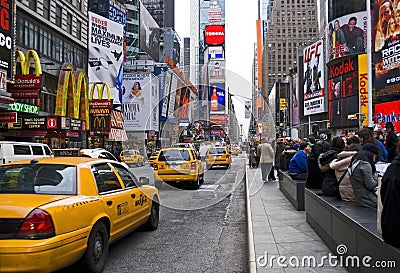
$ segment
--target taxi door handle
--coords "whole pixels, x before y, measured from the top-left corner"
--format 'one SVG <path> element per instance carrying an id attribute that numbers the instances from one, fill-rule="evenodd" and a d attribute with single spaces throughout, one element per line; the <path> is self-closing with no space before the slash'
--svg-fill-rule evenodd
<path id="1" fill-rule="evenodd" d="M 112 201 L 108 201 L 105 203 L 109 206 L 111 206 L 113 202 Z"/>
<path id="2" fill-rule="evenodd" d="M 137 196 L 135 194 L 131 194 L 131 197 L 134 198 Z"/>

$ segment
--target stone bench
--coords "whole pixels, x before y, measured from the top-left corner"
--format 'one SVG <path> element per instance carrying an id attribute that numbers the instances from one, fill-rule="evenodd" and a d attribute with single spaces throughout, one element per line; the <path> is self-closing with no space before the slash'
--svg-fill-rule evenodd
<path id="1" fill-rule="evenodd" d="M 305 189 L 305 202 L 306 220 L 310 226 L 314 229 L 330 249 L 333 255 L 337 255 L 337 249 L 339 245 L 345 245 L 347 249 L 343 257 L 350 256 L 354 256 L 358 257 L 360 266 L 355 268 L 349 260 L 347 268 L 348 272 L 399 272 L 400 262 L 400 249 L 392 247 L 384 242 L 377 229 L 377 210 L 372 208 L 365 208 L 360 206 L 354 202 L 347 202 L 331 197 L 320 195 L 321 190 L 317 190 Z M 375 261 L 394 261 L 397 268 L 390 268 L 378 269 L 374 267 L 369 268 L 363 265 L 362 259 L 367 256 L 373 257 L 369 264 L 374 265 Z"/>
<path id="2" fill-rule="evenodd" d="M 295 180 L 291 178 L 288 172 L 285 172 L 280 170 L 278 171 L 279 183 L 279 188 L 280 190 L 298 211 L 304 211 L 305 207 L 304 194 L 305 184 L 306 180 Z"/>

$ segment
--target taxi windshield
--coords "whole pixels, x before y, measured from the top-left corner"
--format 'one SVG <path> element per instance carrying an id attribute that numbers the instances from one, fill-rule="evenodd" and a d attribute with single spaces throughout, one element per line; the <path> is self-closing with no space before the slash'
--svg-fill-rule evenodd
<path id="1" fill-rule="evenodd" d="M 185 150 L 181 149 L 183 150 L 169 150 L 161 151 L 160 155 L 159 156 L 158 161 L 190 161 L 190 155 L 188 150 Z"/>
<path id="2" fill-rule="evenodd" d="M 209 153 L 212 154 L 224 154 L 225 152 L 225 148 L 210 148 Z"/>
<path id="3" fill-rule="evenodd" d="M 57 194 L 61 195 L 66 194 L 76 194 L 76 167 L 62 164 L 14 164 L 16 165 L 0 166 L 0 194 L 9 193 L 24 193 L 47 194 Z"/>

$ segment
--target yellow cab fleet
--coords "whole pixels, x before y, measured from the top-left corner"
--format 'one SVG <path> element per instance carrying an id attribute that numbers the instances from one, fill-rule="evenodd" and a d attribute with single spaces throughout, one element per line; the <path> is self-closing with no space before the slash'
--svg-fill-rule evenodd
<path id="1" fill-rule="evenodd" d="M 214 166 L 223 166 L 227 169 L 230 168 L 231 164 L 231 156 L 227 147 L 225 146 L 213 146 L 209 148 L 208 149 L 206 155 L 206 168 L 209 169 L 213 167 Z"/>
<path id="2" fill-rule="evenodd" d="M 138 178 L 122 163 L 111 160 L 86 157 L 56 157 L 18 161 L 0 166 L 0 220 L 2 224 L 0 246 L 0 272 L 52 272 L 73 264 L 78 261 L 82 262 L 82 272 L 102 272 L 107 259 L 109 245 L 140 226 L 148 230 L 156 230 L 159 222 L 159 197 L 158 190 L 150 185 L 147 177 Z"/>

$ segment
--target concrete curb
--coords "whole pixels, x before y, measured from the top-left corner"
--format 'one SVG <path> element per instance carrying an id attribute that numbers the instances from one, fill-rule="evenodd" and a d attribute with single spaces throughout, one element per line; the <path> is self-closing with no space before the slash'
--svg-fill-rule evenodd
<path id="1" fill-rule="evenodd" d="M 248 167 L 246 163 L 245 179 L 246 199 L 246 209 L 247 229 L 248 251 L 248 264 L 249 272 L 251 273 L 255 273 L 257 272 L 256 261 L 255 252 L 254 239 L 252 223 L 251 207 L 250 205 L 249 188 L 247 170 Z"/>

